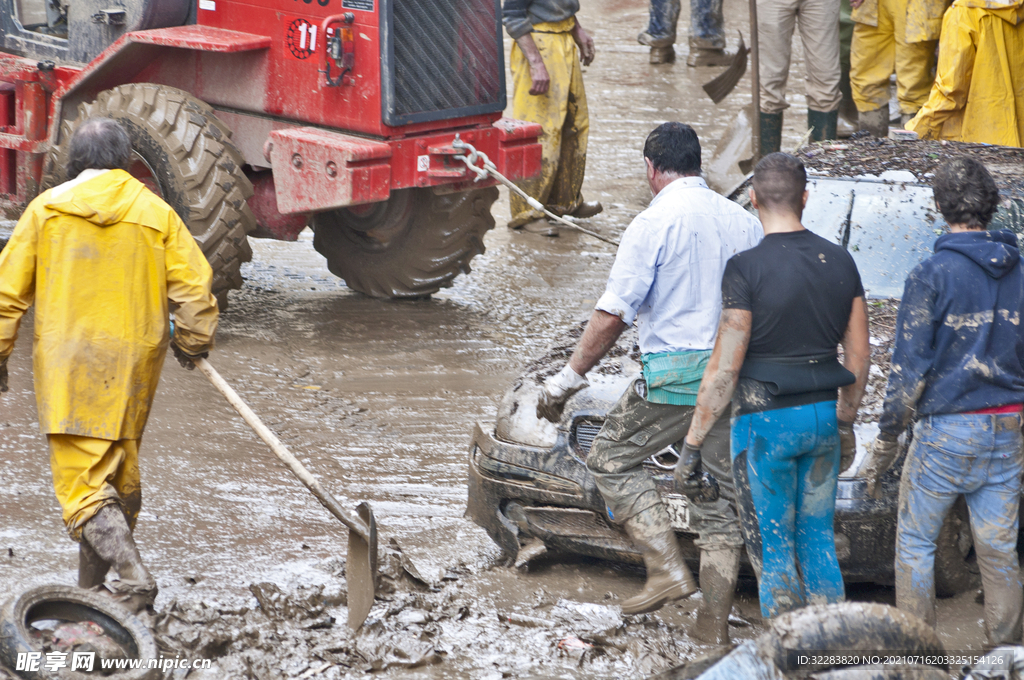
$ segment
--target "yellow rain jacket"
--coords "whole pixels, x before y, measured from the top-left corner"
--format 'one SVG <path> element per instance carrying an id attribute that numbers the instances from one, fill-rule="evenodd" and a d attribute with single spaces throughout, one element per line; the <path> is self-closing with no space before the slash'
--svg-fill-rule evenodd
<path id="1" fill-rule="evenodd" d="M 906 129 L 916 131 L 921 138 L 985 143 L 1018 147 L 1024 145 L 1024 0 L 956 0 L 944 18 L 935 80 L 928 99 L 916 117 L 906 125 Z"/>
<path id="2" fill-rule="evenodd" d="M 188 353 L 200 353 L 210 349 L 218 318 L 217 302 L 211 293 L 212 270 L 195 241 L 174 211 L 124 170 L 85 170 L 78 178 L 40 194 L 25 210 L 0 258 L 0 360 L 12 352 L 22 314 L 35 302 L 34 373 L 39 422 L 43 433 L 71 434 L 109 440 L 140 439 L 147 419 L 169 341 L 169 306 L 175 313 L 175 342 Z"/>
<path id="3" fill-rule="evenodd" d="M 906 43 L 913 43 L 939 39 L 943 16 L 949 0 L 898 0 L 894 3 L 901 11 L 905 5 L 905 17 L 901 17 L 899 23 L 904 26 L 904 34 L 902 38 Z M 879 0 L 865 0 L 860 6 L 851 10 L 851 17 L 854 22 L 876 27 L 879 25 Z"/>

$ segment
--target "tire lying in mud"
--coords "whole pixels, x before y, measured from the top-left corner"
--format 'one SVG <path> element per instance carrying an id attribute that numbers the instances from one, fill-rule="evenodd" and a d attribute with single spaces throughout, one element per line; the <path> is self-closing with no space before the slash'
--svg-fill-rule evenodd
<path id="1" fill-rule="evenodd" d="M 980 578 L 971 568 L 970 560 L 973 550 L 973 536 L 970 524 L 968 510 L 964 499 L 961 495 L 957 500 L 944 522 L 936 542 L 935 565 L 935 589 L 937 597 L 952 597 L 977 586 Z"/>
<path id="2" fill-rule="evenodd" d="M 457 274 L 470 272 L 469 262 L 475 256 L 484 252 L 483 235 L 495 225 L 490 209 L 498 194 L 497 188 L 492 187 L 453 194 L 436 194 L 430 189 L 419 188 L 394 191 L 388 201 L 323 213 L 313 216 L 314 248 L 326 257 L 330 271 L 344 280 L 349 287 L 367 295 L 380 298 L 422 298 L 451 285 Z"/>
<path id="3" fill-rule="evenodd" d="M 159 657 L 157 645 L 152 634 L 141 621 L 106 596 L 99 593 L 61 585 L 48 585 L 34 588 L 11 598 L 0 609 L 0 664 L 15 669 L 19 653 L 42 652 L 40 643 L 33 639 L 30 629 L 33 622 L 49 620 L 70 621 L 90 621 L 100 626 L 108 637 L 114 640 L 124 651 L 127 659 L 139 659 L 145 662 Z M 21 677 L 31 680 L 84 680 L 98 676 L 70 670 L 71 654 L 67 658 L 68 667 L 48 672 L 42 664 L 37 672 L 18 671 Z M 117 672 L 110 676 L 116 680 L 155 680 L 161 676 L 160 669 L 141 668 Z M 99 670 L 99 661 L 95 660 L 94 670 Z"/>
<path id="4" fill-rule="evenodd" d="M 246 203 L 254 190 L 242 170 L 243 158 L 230 139 L 230 130 L 215 116 L 211 107 L 183 91 L 170 87 L 139 83 L 123 85 L 99 93 L 95 101 L 79 105 L 76 120 L 62 122 L 61 143 L 50 152 L 44 186 L 48 188 L 67 180 L 66 172 L 71 136 L 78 127 L 90 117 L 109 117 L 121 123 L 128 132 L 135 155 L 131 172 L 165 200 L 179 215 L 199 244 L 214 272 L 212 289 L 224 309 L 228 291 L 242 286 L 240 266 L 251 259 L 252 253 L 246 236 L 256 228 L 256 219 Z"/>

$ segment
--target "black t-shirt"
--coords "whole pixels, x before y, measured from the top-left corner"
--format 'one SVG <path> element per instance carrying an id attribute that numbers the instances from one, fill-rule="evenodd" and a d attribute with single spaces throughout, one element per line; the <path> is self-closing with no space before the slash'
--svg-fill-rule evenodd
<path id="1" fill-rule="evenodd" d="M 727 263 L 722 282 L 723 308 L 745 310 L 752 312 L 751 335 L 746 357 L 748 361 L 818 356 L 835 352 L 846 331 L 854 298 L 865 295 L 860 276 L 852 257 L 843 247 L 828 241 L 807 230 L 793 232 L 768 234 L 758 246 L 733 256 Z M 734 401 L 734 415 L 788 407 L 836 399 L 836 389 L 773 396 L 763 382 L 741 376 Z"/>

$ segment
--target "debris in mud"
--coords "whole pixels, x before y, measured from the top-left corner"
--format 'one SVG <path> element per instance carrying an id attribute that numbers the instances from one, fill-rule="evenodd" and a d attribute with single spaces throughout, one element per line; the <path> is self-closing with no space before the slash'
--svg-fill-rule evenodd
<path id="1" fill-rule="evenodd" d="M 969 155 L 985 164 L 992 174 L 1002 194 L 1024 198 L 1024 149 L 994 146 L 983 144 L 941 141 L 899 141 L 883 138 L 865 138 L 848 141 L 840 145 L 832 143 L 815 143 L 801 148 L 796 154 L 810 172 L 837 177 L 853 177 L 866 174 L 879 175 L 886 171 L 899 170 L 912 172 L 919 182 L 929 183 L 930 177 L 938 166 L 960 156 Z"/>
<path id="2" fill-rule="evenodd" d="M 857 421 L 863 423 L 877 421 L 881 415 L 894 344 L 896 320 L 900 300 L 892 299 L 872 300 L 867 301 L 869 321 L 871 356 L 871 366 L 867 385 Z"/>

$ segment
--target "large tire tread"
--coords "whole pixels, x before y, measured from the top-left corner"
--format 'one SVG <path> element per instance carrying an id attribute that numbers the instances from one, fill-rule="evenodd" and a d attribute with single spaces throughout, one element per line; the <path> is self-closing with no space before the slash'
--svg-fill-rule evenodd
<path id="1" fill-rule="evenodd" d="M 228 290 L 241 287 L 240 265 L 253 256 L 246 236 L 256 228 L 256 220 L 247 203 L 253 192 L 252 186 L 242 170 L 243 158 L 230 139 L 231 132 L 216 116 L 211 107 L 181 90 L 160 85 L 131 83 L 99 93 L 95 101 L 81 104 L 74 120 L 64 120 L 61 129 L 61 143 L 51 150 L 44 187 L 54 186 L 68 179 L 63 173 L 67 161 L 69 141 L 74 130 L 88 118 L 102 116 L 113 118 L 126 127 L 136 151 L 145 158 L 159 178 L 165 201 L 178 213 L 196 239 L 214 272 L 213 293 L 223 302 Z"/>

